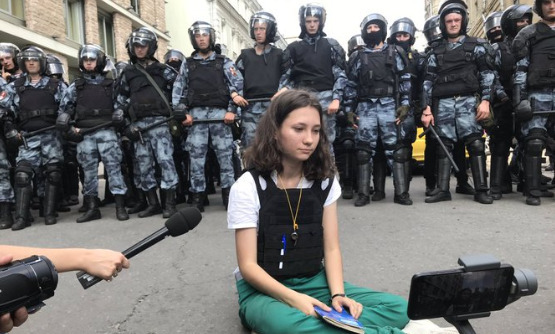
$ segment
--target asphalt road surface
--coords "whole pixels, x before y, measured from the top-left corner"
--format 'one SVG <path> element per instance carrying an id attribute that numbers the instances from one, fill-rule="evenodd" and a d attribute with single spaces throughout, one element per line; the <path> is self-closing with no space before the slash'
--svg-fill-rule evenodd
<path id="1" fill-rule="evenodd" d="M 433 204 L 424 203 L 424 183 L 421 176 L 416 176 L 410 186 L 414 206 L 394 205 L 391 178 L 387 180 L 386 199 L 362 208 L 354 208 L 352 201 L 339 200 L 340 229 L 346 281 L 408 297 L 411 276 L 419 272 L 458 268 L 457 259 L 462 255 L 488 253 L 517 268 L 529 268 L 538 277 L 539 287 L 535 295 L 522 298 L 488 317 L 471 321 L 477 334 L 520 334 L 524 333 L 555 334 L 555 198 L 544 199 L 540 207 L 524 205 L 524 197 L 517 193 L 507 195 L 492 205 L 477 204 L 468 196 L 453 194 L 453 201 Z M 74 273 L 61 273 L 55 296 L 45 301 L 46 305 L 12 333 L 109 334 L 176 333 L 246 333 L 237 316 L 237 296 L 232 272 L 236 266 L 233 232 L 227 230 L 226 216 L 219 193 L 210 196 L 211 205 L 207 208 L 199 225 L 187 234 L 174 238 L 170 237 L 139 254 L 131 260 L 131 267 L 111 282 L 101 282 L 87 290 L 81 288 Z M 47 247 L 74 247 L 107 248 L 122 251 L 162 227 L 164 222 L 161 216 L 141 219 L 133 215 L 129 221 L 116 221 L 114 206 L 102 207 L 103 220 L 80 224 L 74 223 L 79 214 L 75 206 L 70 213 L 62 213 L 57 225 L 45 226 L 41 219 L 25 230 L 14 232 L 10 230 L 0 231 L 0 241 L 5 244 Z M 442 327 L 448 325 L 442 318 L 433 320 Z"/>

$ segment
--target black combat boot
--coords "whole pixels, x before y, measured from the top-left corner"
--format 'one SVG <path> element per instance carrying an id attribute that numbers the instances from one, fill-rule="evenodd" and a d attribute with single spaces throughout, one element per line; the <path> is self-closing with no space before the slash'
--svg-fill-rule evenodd
<path id="1" fill-rule="evenodd" d="M 438 169 L 437 170 L 438 174 L 437 178 L 438 190 L 431 196 L 425 199 L 425 203 L 434 203 L 444 201 L 451 201 L 451 194 L 449 190 L 449 186 L 451 169 L 451 163 L 447 157 L 438 157 L 437 162 Z"/>
<path id="2" fill-rule="evenodd" d="M 146 200 L 145 192 L 140 189 L 137 189 L 137 200 L 135 203 L 135 205 L 128 210 L 128 214 L 133 214 L 138 213 L 144 210 L 148 207 L 148 204 Z"/>
<path id="3" fill-rule="evenodd" d="M 358 176 L 357 180 L 358 184 L 358 191 L 357 198 L 354 204 L 357 207 L 361 207 L 370 204 L 370 189 L 371 167 L 371 163 L 358 164 Z"/>
<path id="4" fill-rule="evenodd" d="M 120 221 L 124 221 L 129 219 L 129 216 L 125 208 L 125 195 L 115 195 L 115 196 L 116 218 Z"/>
<path id="5" fill-rule="evenodd" d="M 95 220 L 101 219 L 101 214 L 99 208 L 99 201 L 96 196 L 89 195 L 85 195 L 83 200 L 85 207 L 86 205 L 87 210 L 82 216 L 76 219 L 77 224 L 78 223 L 82 223 L 90 221 Z"/>
<path id="6" fill-rule="evenodd" d="M 387 169 L 386 163 L 385 156 L 383 156 L 374 161 L 373 168 L 372 173 L 373 171 L 373 176 L 374 192 L 372 196 L 372 201 L 381 201 L 386 197 L 385 192 L 385 185 Z"/>
<path id="7" fill-rule="evenodd" d="M 11 206 L 11 203 L 7 202 L 1 202 L 0 205 L 0 229 L 7 229 L 11 228 L 14 222 L 13 219 L 10 206 Z"/>
<path id="8" fill-rule="evenodd" d="M 228 188 L 223 188 L 221 189 L 222 193 L 222 198 L 223 204 L 225 208 L 226 211 L 228 207 L 228 206 L 230 190 L 229 186 Z"/>
<path id="9" fill-rule="evenodd" d="M 177 212 L 176 207 L 176 190 L 174 189 L 166 189 L 162 191 L 165 193 L 165 197 L 164 201 L 165 203 L 163 213 L 163 218 L 168 218 L 170 217 Z"/>
<path id="10" fill-rule="evenodd" d="M 44 202 L 44 220 L 46 225 L 52 225 L 57 223 L 57 213 L 56 211 L 58 195 L 58 186 L 47 182 L 46 183 Z"/>
<path id="11" fill-rule="evenodd" d="M 15 221 L 12 227 L 13 231 L 24 229 L 25 227 L 30 226 L 29 218 L 30 214 L 30 203 L 32 196 L 32 190 L 30 186 L 22 187 L 17 187 L 16 185 L 15 190 L 16 207 L 15 214 Z"/>
<path id="12" fill-rule="evenodd" d="M 399 162 L 393 161 L 393 176 L 395 192 L 394 199 L 394 203 L 405 205 L 412 205 L 413 203 L 410 197 L 409 192 L 410 162 Z"/>
<path id="13" fill-rule="evenodd" d="M 507 161 L 506 157 L 500 156 L 491 156 L 490 169 L 490 190 L 491 196 L 494 200 L 498 200 L 502 198 L 502 193 L 503 193 L 502 189 L 505 177 L 505 173 L 507 168 Z"/>
<path id="14" fill-rule="evenodd" d="M 526 204 L 529 205 L 536 206 L 541 205 L 541 200 L 540 198 L 542 194 L 541 185 L 541 156 L 534 156 L 526 155 L 524 163 L 525 165 L 525 186 L 524 193 L 526 197 Z"/>
<path id="15" fill-rule="evenodd" d="M 190 196 L 191 200 L 191 205 L 192 207 L 196 207 L 200 212 L 204 212 L 204 203 L 205 193 L 203 192 L 196 193 L 192 192 Z"/>
<path id="16" fill-rule="evenodd" d="M 158 214 L 162 213 L 162 209 L 159 202 L 156 188 L 154 188 L 147 191 L 146 196 L 148 203 L 148 205 L 146 209 L 138 214 L 138 217 L 143 218 L 152 216 Z"/>
<path id="17" fill-rule="evenodd" d="M 493 204 L 493 199 L 488 193 L 486 165 L 486 159 L 485 155 L 470 155 L 470 163 L 474 184 L 475 189 L 474 200 L 482 204 Z"/>

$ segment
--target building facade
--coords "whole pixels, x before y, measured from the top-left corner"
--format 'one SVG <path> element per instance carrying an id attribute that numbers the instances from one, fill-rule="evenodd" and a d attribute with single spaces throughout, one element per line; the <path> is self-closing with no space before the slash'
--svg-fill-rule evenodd
<path id="1" fill-rule="evenodd" d="M 532 6 L 534 1 L 532 0 L 487 0 L 475 1 L 465 0 L 468 7 L 469 16 L 468 33 L 471 36 L 480 37 L 485 38 L 485 33 L 483 29 L 484 19 L 491 13 L 497 11 L 503 11 L 510 6 L 516 4 L 527 4 Z M 425 0 L 426 19 L 434 15 L 438 14 L 439 5 L 446 0 Z"/>
<path id="2" fill-rule="evenodd" d="M 128 57 L 125 44 L 130 33 L 135 29 L 142 26 L 147 26 L 157 33 L 159 46 L 156 56 L 161 60 L 170 42 L 170 37 L 166 29 L 165 6 L 165 0 L 8 0 L 0 2 L 0 42 L 12 42 L 21 48 L 27 45 L 36 45 L 48 53 L 52 53 L 60 58 L 68 70 L 65 77 L 69 81 L 78 74 L 78 64 L 77 55 L 79 47 L 85 43 L 93 43 L 101 45 L 109 56 L 116 61 L 126 61 Z"/>

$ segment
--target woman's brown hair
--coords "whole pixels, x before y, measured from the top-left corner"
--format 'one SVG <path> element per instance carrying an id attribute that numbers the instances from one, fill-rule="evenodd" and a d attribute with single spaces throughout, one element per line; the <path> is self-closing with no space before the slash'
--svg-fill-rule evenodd
<path id="1" fill-rule="evenodd" d="M 253 168 L 259 171 L 262 175 L 267 175 L 274 170 L 280 173 L 283 169 L 281 162 L 282 152 L 276 140 L 275 135 L 288 115 L 294 110 L 305 107 L 313 107 L 318 111 L 320 119 L 321 128 L 318 145 L 312 155 L 303 164 L 303 172 L 305 177 L 309 180 L 322 180 L 333 176 L 335 172 L 335 165 L 330 150 L 330 145 L 326 134 L 322 108 L 318 100 L 314 94 L 303 90 L 292 89 L 284 92 L 274 99 L 265 113 L 257 126 L 255 138 L 252 144 L 245 152 L 244 156 L 246 168 Z"/>

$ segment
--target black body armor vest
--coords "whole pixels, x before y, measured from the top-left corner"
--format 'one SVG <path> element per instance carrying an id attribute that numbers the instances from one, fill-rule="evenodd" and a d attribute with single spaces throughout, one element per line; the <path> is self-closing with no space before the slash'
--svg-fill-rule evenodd
<path id="1" fill-rule="evenodd" d="M 536 33 L 530 40 L 530 64 L 528 70 L 527 83 L 530 88 L 554 87 L 555 83 L 555 32 L 545 24 L 541 23 L 538 23 L 536 29 Z"/>
<path id="2" fill-rule="evenodd" d="M 297 220 L 298 226 L 298 237 L 296 245 L 290 236 L 294 232 L 291 214 L 285 191 L 277 188 L 270 176 L 264 177 L 267 185 L 266 190 L 261 189 L 258 171 L 249 170 L 255 181 L 260 202 L 259 223 L 257 242 L 257 262 L 268 274 L 279 280 L 296 277 L 309 277 L 315 275 L 321 270 L 324 253 L 323 246 L 323 228 L 322 224 L 323 212 L 323 206 L 333 183 L 331 179 L 327 188 L 322 190 L 321 181 L 315 181 L 312 187 L 303 189 Z M 287 189 L 291 205 L 298 204 L 300 189 Z M 285 237 L 286 247 L 283 255 L 280 254 L 284 246 L 283 241 Z"/>
<path id="3" fill-rule="evenodd" d="M 141 118 L 153 116 L 170 116 L 170 112 L 160 95 L 147 78 L 140 70 L 135 67 L 141 65 L 130 65 L 125 68 L 125 76 L 131 92 L 129 114 L 133 122 Z M 170 95 L 166 88 L 168 83 L 164 76 L 166 65 L 155 62 L 145 68 L 146 72 L 151 76 L 154 81 L 165 95 L 169 102 L 171 99 Z"/>
<path id="4" fill-rule="evenodd" d="M 478 92 L 480 88 L 478 74 L 478 68 L 475 60 L 474 51 L 475 47 L 478 43 L 477 39 L 473 37 L 466 37 L 462 45 L 454 49 L 448 49 L 446 41 L 433 48 L 433 52 L 436 56 L 437 60 L 437 77 L 434 83 L 433 92 L 433 97 L 437 98 L 472 95 Z"/>
<path id="5" fill-rule="evenodd" d="M 112 91 L 114 81 L 111 79 L 105 79 L 101 84 L 93 84 L 87 83 L 85 78 L 80 78 L 75 81 L 76 93 L 77 93 L 75 118 L 77 128 L 88 128 L 111 121 L 113 112 L 113 100 Z"/>
<path id="6" fill-rule="evenodd" d="M 305 40 L 293 42 L 290 46 L 291 57 L 294 62 L 291 72 L 291 79 L 297 88 L 304 87 L 314 89 L 319 92 L 333 89 L 334 79 L 332 68 L 331 50 L 332 46 L 326 38 L 322 37 L 316 43 L 316 45 L 309 45 Z M 314 51 L 316 47 L 317 52 Z"/>
<path id="7" fill-rule="evenodd" d="M 497 43 L 499 50 L 501 54 L 501 64 L 498 72 L 500 82 L 503 86 L 504 90 L 509 97 L 512 97 L 513 85 L 513 77 L 516 67 L 516 57 L 512 54 L 509 43 L 503 41 Z"/>
<path id="8" fill-rule="evenodd" d="M 200 59 L 187 58 L 186 64 L 188 69 L 188 86 L 187 103 L 188 107 L 210 107 L 227 108 L 230 100 L 230 92 L 224 80 L 224 63 L 225 57 L 217 54 L 215 60 L 206 62 Z"/>
<path id="9" fill-rule="evenodd" d="M 57 91 L 59 81 L 54 78 L 50 78 L 46 86 L 42 88 L 37 88 L 30 86 L 25 86 L 26 77 L 19 77 L 14 83 L 15 89 L 19 97 L 19 110 L 18 114 L 19 120 L 19 129 L 26 131 L 33 131 L 41 129 L 48 126 L 54 125 L 56 120 L 59 106 L 55 99 L 55 95 Z"/>
<path id="10" fill-rule="evenodd" d="M 262 55 L 257 55 L 255 49 L 244 49 L 241 53 L 241 57 L 245 69 L 244 82 L 244 97 L 248 99 L 251 98 L 268 98 L 274 95 L 277 91 L 281 74 L 282 55 L 283 51 L 280 49 L 273 47 L 268 54 Z"/>
<path id="11" fill-rule="evenodd" d="M 358 94 L 360 100 L 366 100 L 370 98 L 393 97 L 396 90 L 395 85 L 395 72 L 394 74 L 395 55 L 394 48 L 389 46 L 379 52 L 362 52 L 360 55 L 361 63 Z"/>

